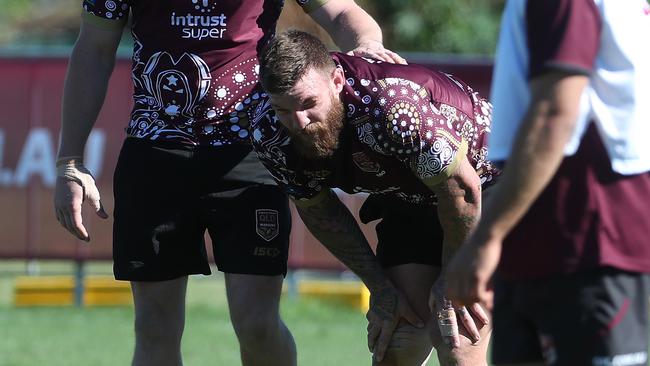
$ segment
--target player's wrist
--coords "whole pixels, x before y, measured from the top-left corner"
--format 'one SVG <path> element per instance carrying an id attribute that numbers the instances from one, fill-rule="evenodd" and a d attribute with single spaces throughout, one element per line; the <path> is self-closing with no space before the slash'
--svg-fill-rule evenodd
<path id="1" fill-rule="evenodd" d="M 74 155 L 70 156 L 66 156 L 58 157 L 56 161 L 56 166 L 57 168 L 61 166 L 72 165 L 72 166 L 83 165 L 83 157 L 79 155 Z"/>
<path id="2" fill-rule="evenodd" d="M 357 39 L 356 45 L 353 49 L 366 48 L 373 48 L 378 47 L 383 48 L 383 44 L 382 40 L 380 40 L 369 38 L 362 38 L 358 40 Z"/>
<path id="3" fill-rule="evenodd" d="M 384 278 L 380 281 L 376 281 L 370 285 L 366 285 L 371 293 L 392 292 L 398 292 L 398 290 L 393 284 L 386 276 L 385 278 Z"/>
<path id="4" fill-rule="evenodd" d="M 472 242 L 475 243 L 479 243 L 483 247 L 496 245 L 504 240 L 507 233 L 507 231 L 502 229 L 500 225 L 493 224 L 489 225 L 483 225 L 482 226 L 480 222 L 473 235 Z"/>
<path id="5" fill-rule="evenodd" d="M 57 177 L 80 184 L 83 188 L 90 184 L 94 184 L 94 179 L 88 169 L 84 166 L 82 157 L 78 156 L 69 156 L 67 157 L 62 157 L 58 159 L 56 165 Z"/>

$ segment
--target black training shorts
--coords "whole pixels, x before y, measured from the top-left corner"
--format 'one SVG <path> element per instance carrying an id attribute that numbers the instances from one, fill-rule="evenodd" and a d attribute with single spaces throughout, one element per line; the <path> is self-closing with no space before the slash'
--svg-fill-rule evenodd
<path id="1" fill-rule="evenodd" d="M 493 364 L 498 365 L 545 362 L 549 366 L 596 366 L 615 365 L 636 366 L 647 365 L 648 335 L 648 277 L 644 274 L 626 272 L 611 268 L 601 268 L 568 275 L 559 275 L 539 280 L 528 280 L 506 281 L 498 278 L 495 282 L 495 305 L 493 315 L 494 326 L 492 352 Z"/>
<path id="2" fill-rule="evenodd" d="M 379 261 L 383 267 L 389 267 L 412 263 L 429 265 L 437 267 L 441 266 L 443 231 L 440 225 L 436 205 L 424 205 L 407 203 L 396 197 L 379 195 L 370 195 L 360 209 L 360 219 L 365 223 L 379 219 L 383 220 L 376 225 L 378 241 L 376 253 Z"/>
<path id="3" fill-rule="evenodd" d="M 217 147 L 192 146 L 169 142 L 158 142 L 127 137 L 121 150 L 114 176 L 115 211 L 113 251 L 115 277 L 120 280 L 143 281 L 159 281 L 172 279 L 191 274 L 209 274 L 210 270 L 204 240 L 206 229 L 212 239 L 214 258 L 219 270 L 228 273 L 267 275 L 281 275 L 286 273 L 291 220 L 287 196 L 276 186 L 249 146 L 233 145 Z"/>

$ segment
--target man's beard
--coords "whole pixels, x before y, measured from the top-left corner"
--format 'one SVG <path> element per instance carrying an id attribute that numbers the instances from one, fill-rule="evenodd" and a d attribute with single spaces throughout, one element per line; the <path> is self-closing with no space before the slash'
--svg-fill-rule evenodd
<path id="1" fill-rule="evenodd" d="M 344 109 L 343 105 L 337 98 L 333 98 L 332 103 L 332 107 L 327 116 L 325 122 L 312 122 L 300 131 L 289 131 L 293 145 L 300 154 L 309 159 L 322 159 L 332 156 L 338 147 L 340 134 L 343 127 Z"/>

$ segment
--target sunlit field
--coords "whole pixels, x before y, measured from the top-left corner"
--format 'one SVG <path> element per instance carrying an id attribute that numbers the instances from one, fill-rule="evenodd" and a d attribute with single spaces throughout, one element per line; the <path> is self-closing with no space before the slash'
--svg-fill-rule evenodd
<path id="1" fill-rule="evenodd" d="M 72 307 L 45 307 L 17 308 L 13 306 L 13 289 L 15 276 L 25 270 L 24 262 L 0 262 L 0 366 L 33 366 L 38 365 L 59 366 L 103 366 L 129 365 L 134 339 L 132 328 L 133 316 L 131 306 L 78 308 Z M 324 366 L 370 365 L 370 356 L 366 347 L 366 322 L 363 314 L 358 310 L 342 305 L 323 302 L 318 300 L 285 296 L 281 309 L 284 319 L 294 335 L 298 350 L 299 365 Z M 240 365 L 238 348 L 234 332 L 229 322 L 223 279 L 218 274 L 208 277 L 192 277 L 189 283 L 187 305 L 187 321 L 183 343 L 184 365 Z M 68 273 L 73 267 L 68 264 L 45 264 L 40 265 L 42 273 Z M 86 272 L 108 274 L 111 268 L 106 264 L 90 265 Z M 438 365 L 432 361 L 428 365 Z"/>

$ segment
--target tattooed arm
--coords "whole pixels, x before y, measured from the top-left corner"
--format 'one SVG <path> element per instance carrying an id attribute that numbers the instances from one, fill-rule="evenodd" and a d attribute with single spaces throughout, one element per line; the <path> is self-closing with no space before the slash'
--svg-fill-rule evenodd
<path id="1" fill-rule="evenodd" d="M 469 236 L 480 217 L 481 205 L 481 190 L 480 179 L 466 157 L 463 156 L 455 172 L 447 179 L 430 188 L 436 193 L 438 201 L 438 215 L 444 234 L 442 257 L 443 272 L 431 290 L 430 303 L 431 310 L 438 315 L 440 331 L 446 343 L 451 346 L 456 347 L 460 346 L 459 323 L 467 330 L 467 334 L 475 343 L 480 340 L 480 328 L 488 323 L 489 319 L 479 304 L 473 304 L 468 307 L 472 314 L 465 308 L 454 309 L 449 301 L 444 297 L 445 285 L 445 269 L 456 251 Z M 472 315 L 482 323 L 478 327 Z"/>
<path id="2" fill-rule="evenodd" d="M 300 201 L 295 201 L 300 216 L 309 230 L 330 252 L 361 278 L 371 292 L 379 292 L 391 286 L 372 250 L 354 217 L 331 189 L 326 189 L 315 198 L 304 203 Z"/>
<path id="3" fill-rule="evenodd" d="M 330 252 L 361 278 L 371 292 L 371 300 L 370 309 L 367 315 L 369 322 L 369 333 L 368 338 L 370 351 L 374 353 L 377 360 L 381 361 L 390 341 L 393 332 L 401 318 L 419 327 L 424 325 L 407 303 L 405 299 L 393 286 L 380 265 L 354 217 L 331 189 L 325 189 L 319 195 L 308 201 L 294 201 L 300 216 L 308 229 Z"/>
<path id="4" fill-rule="evenodd" d="M 442 266 L 446 267 L 455 252 L 468 237 L 470 233 L 479 220 L 481 208 L 481 188 L 480 179 L 466 157 L 464 157 L 455 173 L 448 179 L 431 188 L 436 194 L 438 201 L 438 215 L 444 235 Z"/>

